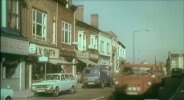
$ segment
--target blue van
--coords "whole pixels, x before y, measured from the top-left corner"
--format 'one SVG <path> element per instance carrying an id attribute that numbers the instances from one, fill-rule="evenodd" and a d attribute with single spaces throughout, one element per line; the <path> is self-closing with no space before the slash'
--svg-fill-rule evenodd
<path id="1" fill-rule="evenodd" d="M 110 68 L 103 67 L 95 65 L 91 65 L 91 66 L 84 69 L 83 72 L 83 87 L 93 86 L 97 86 L 102 88 L 106 86 L 112 86 L 113 84 L 113 80 L 112 73 L 110 69 Z"/>

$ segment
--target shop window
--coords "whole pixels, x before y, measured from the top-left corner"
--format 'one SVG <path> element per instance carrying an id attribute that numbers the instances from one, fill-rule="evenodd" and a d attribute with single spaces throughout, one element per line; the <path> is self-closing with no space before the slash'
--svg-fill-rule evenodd
<path id="1" fill-rule="evenodd" d="M 2 68 L 3 72 L 2 70 L 3 74 L 3 79 L 15 78 L 19 78 L 19 73 L 20 71 L 18 67 L 19 62 L 16 60 L 12 61 L 9 61 L 3 62 L 3 70 Z"/>

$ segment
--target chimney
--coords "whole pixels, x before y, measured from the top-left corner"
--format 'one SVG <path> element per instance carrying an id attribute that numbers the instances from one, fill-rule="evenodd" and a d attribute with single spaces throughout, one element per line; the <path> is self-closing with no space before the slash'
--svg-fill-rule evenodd
<path id="1" fill-rule="evenodd" d="M 84 7 L 83 5 L 79 5 L 78 4 L 77 9 L 75 12 L 75 18 L 78 20 L 83 21 L 83 17 Z"/>
<path id="2" fill-rule="evenodd" d="M 91 25 L 96 28 L 98 28 L 98 14 L 92 14 L 91 17 Z"/>

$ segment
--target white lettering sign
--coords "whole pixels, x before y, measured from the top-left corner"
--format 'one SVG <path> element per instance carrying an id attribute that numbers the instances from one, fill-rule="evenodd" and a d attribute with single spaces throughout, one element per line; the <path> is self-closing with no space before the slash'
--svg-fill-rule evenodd
<path id="1" fill-rule="evenodd" d="M 34 54 L 38 56 L 43 55 L 44 55 L 50 58 L 59 58 L 59 49 L 54 48 L 50 47 L 42 46 L 36 44 L 36 52 Z"/>

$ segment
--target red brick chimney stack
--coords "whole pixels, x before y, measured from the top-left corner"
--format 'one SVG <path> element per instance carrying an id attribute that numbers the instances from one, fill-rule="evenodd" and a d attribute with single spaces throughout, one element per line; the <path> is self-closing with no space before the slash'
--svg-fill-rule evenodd
<path id="1" fill-rule="evenodd" d="M 98 14 L 92 14 L 91 17 L 91 25 L 96 28 L 98 28 L 98 21 L 99 17 L 98 19 Z"/>
<path id="2" fill-rule="evenodd" d="M 75 12 L 75 18 L 80 21 L 84 21 L 83 20 L 84 6 L 83 5 L 79 5 L 78 4 L 77 9 Z"/>

